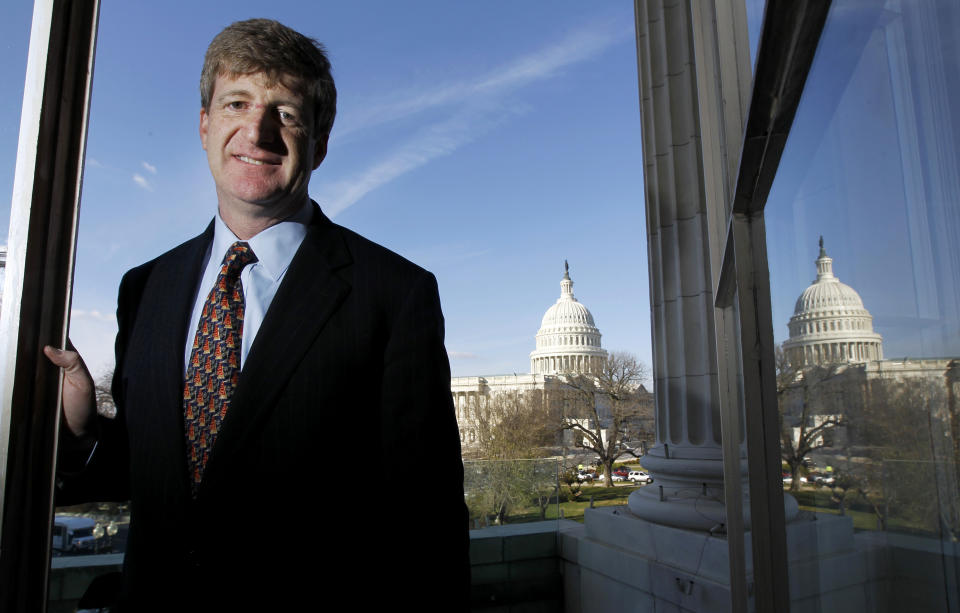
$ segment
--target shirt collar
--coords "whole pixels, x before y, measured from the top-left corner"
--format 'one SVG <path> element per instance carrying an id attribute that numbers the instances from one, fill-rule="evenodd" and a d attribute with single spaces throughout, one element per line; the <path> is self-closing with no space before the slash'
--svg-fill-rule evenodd
<path id="1" fill-rule="evenodd" d="M 258 263 L 264 272 L 276 281 L 280 279 L 288 267 L 305 236 L 312 217 L 312 205 L 309 198 L 300 210 L 291 217 L 264 230 L 246 241 L 257 257 Z M 211 255 L 221 261 L 224 255 L 233 243 L 240 240 L 227 226 L 218 213 L 215 218 L 214 234 Z"/>

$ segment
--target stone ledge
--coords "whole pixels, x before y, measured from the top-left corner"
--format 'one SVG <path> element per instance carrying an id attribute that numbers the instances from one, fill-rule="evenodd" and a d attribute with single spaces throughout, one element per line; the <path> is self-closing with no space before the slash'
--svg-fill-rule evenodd
<path id="1" fill-rule="evenodd" d="M 729 581 L 729 565 L 726 540 L 702 532 L 655 524 L 632 514 L 626 506 L 586 509 L 586 538 L 617 549 L 638 554 L 647 559 L 692 575 L 696 575 L 724 585 Z"/>
<path id="2" fill-rule="evenodd" d="M 582 567 L 581 572 L 581 600 L 577 607 L 582 603 L 589 603 L 588 611 L 625 612 L 654 612 L 654 600 L 652 596 L 625 584 L 613 581 L 603 575 Z"/>
<path id="3" fill-rule="evenodd" d="M 472 565 L 488 564 L 521 560 L 558 557 L 565 542 L 568 552 L 575 554 L 576 548 L 576 539 L 569 536 L 583 530 L 583 525 L 571 520 L 551 520 L 545 521 L 492 527 L 470 531 L 470 556 Z"/>
<path id="4" fill-rule="evenodd" d="M 843 516 L 826 513 L 816 513 L 812 518 L 798 519 L 787 524 L 786 528 L 787 536 L 788 564 L 811 559 L 817 559 L 854 550 L 854 535 L 852 519 L 848 516 Z"/>
<path id="5" fill-rule="evenodd" d="M 789 563 L 789 587 L 791 600 L 799 600 L 817 595 L 825 595 L 857 586 L 862 591 L 862 586 L 868 581 L 866 557 L 862 552 L 851 551 L 843 553 Z M 846 609 L 828 609 L 832 610 L 848 610 Z"/>
<path id="6" fill-rule="evenodd" d="M 559 552 L 564 534 L 569 539 L 570 532 L 583 527 L 575 522 L 564 520 L 550 521 L 492 527 L 470 532 L 471 546 L 472 586 L 471 602 L 473 610 L 486 613 L 505 612 L 558 613 L 563 610 L 562 564 Z"/>
<path id="7" fill-rule="evenodd" d="M 565 524 L 561 526 L 558 542 L 558 555 L 563 559 L 573 564 L 577 564 L 579 559 L 579 544 L 586 536 L 586 529 L 584 525 L 570 520 L 565 520 Z"/>
<path id="8" fill-rule="evenodd" d="M 555 533 L 559 531 L 562 525 L 571 523 L 577 524 L 571 520 L 549 520 L 543 521 L 493 526 L 476 530 L 471 530 L 469 534 L 471 541 L 480 540 L 487 538 L 508 537 L 520 535 L 535 534 L 548 532 Z"/>
<path id="9" fill-rule="evenodd" d="M 48 597 L 48 613 L 74 612 L 77 601 L 82 597 L 90 583 L 98 576 L 121 571 L 122 567 L 123 554 L 105 554 L 101 555 L 54 557 L 51 561 L 51 570 L 49 578 Z"/>
<path id="10" fill-rule="evenodd" d="M 51 558 L 51 570 L 55 571 L 60 569 L 75 568 L 113 567 L 118 566 L 122 566 L 124 553 L 111 553 L 109 554 L 88 555 L 74 556 L 60 556 Z"/>

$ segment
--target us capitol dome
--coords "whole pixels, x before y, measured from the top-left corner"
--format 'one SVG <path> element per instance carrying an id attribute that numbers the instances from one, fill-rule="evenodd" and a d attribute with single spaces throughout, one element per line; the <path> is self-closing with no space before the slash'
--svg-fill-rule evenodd
<path id="1" fill-rule="evenodd" d="M 540 328 L 536 336 L 536 349 L 530 354 L 531 364 L 531 372 L 535 374 L 586 373 L 598 371 L 607 353 L 601 346 L 601 335 L 589 310 L 573 296 L 573 282 L 569 275 L 569 266 L 565 260 L 565 272 L 561 282 L 561 293 L 556 303 L 549 307 L 543 317 Z"/>
<path id="2" fill-rule="evenodd" d="M 794 313 L 789 322 L 789 339 L 782 344 L 790 364 L 797 368 L 828 363 L 858 363 L 882 359 L 882 336 L 872 330 L 872 317 L 865 307 L 859 294 L 851 287 L 841 282 L 833 275 L 832 259 L 826 254 L 821 236 L 819 256 L 816 261 L 817 279 L 797 298 Z"/>

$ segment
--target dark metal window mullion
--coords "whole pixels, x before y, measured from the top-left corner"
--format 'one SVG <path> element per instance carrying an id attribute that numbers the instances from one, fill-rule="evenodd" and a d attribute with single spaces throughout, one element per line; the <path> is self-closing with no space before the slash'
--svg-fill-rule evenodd
<path id="1" fill-rule="evenodd" d="M 99 0 L 37 0 L 35 4 L 21 126 L 7 266 L 9 296 L 5 295 L 0 329 L 6 333 L 7 364 L 0 376 L 0 412 L 6 431 L 0 431 L 0 460 L 5 462 L 0 483 L 0 587 L 0 610 L 14 612 L 46 611 L 51 522 L 59 411 L 60 372 L 41 354 L 42 345 L 65 343 L 70 302 L 81 182 L 99 5 Z"/>
<path id="2" fill-rule="evenodd" d="M 739 343 L 743 382 L 743 398 L 749 484 L 755 603 L 757 611 L 789 611 L 789 598 L 785 519 L 780 457 L 780 441 L 773 355 L 774 347 L 764 221 L 762 212 L 750 215 L 734 214 L 730 220 L 729 250 L 724 254 L 733 258 L 732 266 L 739 319 Z"/>
<path id="3" fill-rule="evenodd" d="M 731 611 L 735 613 L 746 613 L 749 609 L 749 589 L 746 572 L 745 529 L 743 515 L 743 495 L 741 453 L 743 425 L 741 417 L 741 403 L 738 378 L 739 354 L 735 344 L 740 342 L 740 338 L 732 338 L 730 329 L 739 327 L 733 306 L 736 295 L 736 276 L 731 229 L 728 225 L 721 265 L 721 271 L 715 294 L 715 317 L 717 334 L 727 334 L 731 336 L 721 343 L 719 338 L 716 346 L 725 348 L 727 354 L 718 356 L 718 379 L 721 389 L 719 394 L 723 457 L 724 493 L 727 522 L 726 528 L 730 569 Z"/>
<path id="4" fill-rule="evenodd" d="M 789 591 L 784 507 L 780 463 L 780 439 L 774 363 L 774 347 L 769 276 L 763 213 L 831 4 L 828 0 L 769 0 L 765 11 L 747 121 L 740 151 L 740 162 L 728 226 L 727 242 L 716 295 L 717 307 L 730 307 L 736 298 L 743 387 L 745 433 L 749 474 L 751 523 L 756 612 L 789 612 Z"/>

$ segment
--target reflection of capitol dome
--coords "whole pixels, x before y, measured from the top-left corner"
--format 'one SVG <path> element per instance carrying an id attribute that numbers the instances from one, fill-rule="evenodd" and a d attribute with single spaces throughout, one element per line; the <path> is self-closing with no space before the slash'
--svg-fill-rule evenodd
<path id="1" fill-rule="evenodd" d="M 557 302 L 548 309 L 543 317 L 540 329 L 536 336 L 536 349 L 530 354 L 532 372 L 536 374 L 554 374 L 566 372 L 584 373 L 597 370 L 601 362 L 606 356 L 606 351 L 601 348 L 601 335 L 589 310 L 573 296 L 573 286 L 568 267 L 565 262 L 565 272 L 561 284 L 561 294 Z"/>
<path id="2" fill-rule="evenodd" d="M 796 302 L 794 314 L 789 321 L 789 339 L 782 345 L 791 364 L 797 367 L 833 362 L 863 362 L 882 359 L 882 336 L 873 331 L 871 315 L 865 308 L 859 295 L 854 289 L 838 280 L 833 274 L 832 259 L 825 253 L 821 236 L 819 257 L 816 261 L 817 278 L 801 295 Z"/>

